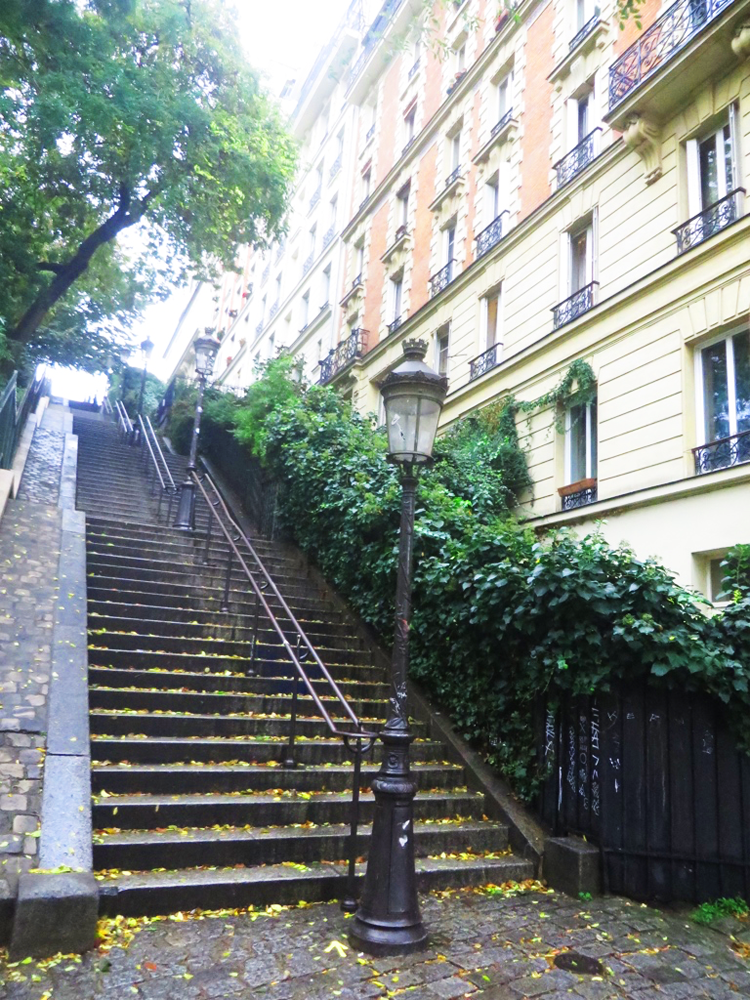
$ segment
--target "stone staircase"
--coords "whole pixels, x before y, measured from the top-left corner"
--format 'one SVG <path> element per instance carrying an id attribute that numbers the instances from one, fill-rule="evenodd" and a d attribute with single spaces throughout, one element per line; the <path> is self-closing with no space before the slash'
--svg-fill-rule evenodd
<path id="1" fill-rule="evenodd" d="M 332 738 L 309 695 L 300 694 L 294 769 L 282 766 L 289 735 L 293 668 L 269 619 L 260 618 L 254 651 L 255 600 L 243 572 L 232 572 L 227 612 L 221 612 L 228 545 L 214 534 L 204 563 L 206 506 L 199 508 L 195 537 L 176 530 L 157 520 L 157 504 L 149 495 L 140 450 L 119 441 L 114 423 L 89 414 L 76 417 L 74 429 L 79 438 L 78 507 L 87 513 L 90 710 L 95 864 L 100 880 L 102 913 L 132 915 L 337 898 L 345 887 L 352 780 L 351 755 L 337 738 Z M 419 790 L 415 803 L 415 842 L 420 890 L 532 877 L 533 865 L 509 854 L 507 827 L 486 819 L 484 796 L 468 790 L 463 767 L 447 762 L 444 746 L 431 738 L 425 723 L 415 722 L 412 762 Z M 254 536 L 252 544 L 356 714 L 372 729 L 386 717 L 388 686 L 372 652 L 358 636 L 356 624 L 307 578 L 304 559 L 289 548 Z M 368 786 L 379 764 L 379 746 L 363 760 L 358 854 L 366 855 L 374 802 Z M 333 715 L 336 708 L 322 679 L 311 672 L 316 690 Z M 184 460 L 169 457 L 176 483 L 184 476 Z M 274 610 L 284 631 L 292 625 L 277 601 Z"/>

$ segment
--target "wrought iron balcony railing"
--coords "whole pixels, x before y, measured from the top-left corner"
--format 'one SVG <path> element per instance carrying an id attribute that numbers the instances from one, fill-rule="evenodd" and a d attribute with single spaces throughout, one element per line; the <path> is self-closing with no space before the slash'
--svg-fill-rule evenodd
<path id="1" fill-rule="evenodd" d="M 445 184 L 445 189 L 450 187 L 460 179 L 461 175 L 461 169 L 460 165 L 456 167 L 446 179 Z"/>
<path id="2" fill-rule="evenodd" d="M 600 21 L 600 9 L 596 7 L 593 15 L 573 37 L 569 43 L 569 51 L 573 51 L 594 29 Z"/>
<path id="3" fill-rule="evenodd" d="M 434 297 L 442 291 L 453 279 L 453 270 L 455 259 L 451 259 L 445 266 L 429 279 L 430 291 L 430 298 Z"/>
<path id="4" fill-rule="evenodd" d="M 279 244 L 276 252 L 275 261 L 277 263 L 280 261 L 284 253 L 285 247 L 285 242 L 283 239 L 282 242 Z"/>
<path id="5" fill-rule="evenodd" d="M 591 163 L 597 154 L 598 138 L 602 128 L 598 127 L 591 132 L 575 147 L 567 154 L 553 165 L 556 175 L 556 185 L 558 190 L 568 183 Z"/>
<path id="6" fill-rule="evenodd" d="M 491 133 L 491 137 L 495 136 L 505 128 L 509 124 L 512 119 L 512 108 L 507 110 L 492 128 Z"/>
<path id="7" fill-rule="evenodd" d="M 609 111 L 613 110 L 632 90 L 663 65 L 707 24 L 722 12 L 734 0 L 679 0 L 669 7 L 611 67 L 609 73 Z"/>
<path id="8" fill-rule="evenodd" d="M 258 324 L 257 323 L 256 330 L 256 334 L 260 334 L 262 331 L 264 327 L 264 321 L 262 318 Z"/>
<path id="9" fill-rule="evenodd" d="M 563 493 L 562 498 L 562 511 L 576 509 L 588 505 L 597 501 L 597 484 L 595 480 L 586 480 L 585 483 L 593 483 L 593 485 L 587 485 L 583 488 L 573 492 Z"/>
<path id="10" fill-rule="evenodd" d="M 363 283 L 362 274 L 361 272 L 356 275 L 352 281 L 352 289 L 362 285 Z"/>
<path id="11" fill-rule="evenodd" d="M 715 441 L 692 449 L 694 458 L 696 475 L 701 475 L 745 463 L 750 461 L 750 431 L 745 431 L 738 434 Z"/>
<path id="12" fill-rule="evenodd" d="M 415 141 L 416 137 L 417 136 L 413 135 L 407 141 L 402 150 L 402 156 L 406 154 L 411 147 Z"/>
<path id="13" fill-rule="evenodd" d="M 595 303 L 595 293 L 599 282 L 593 281 L 582 288 L 553 308 L 553 326 L 555 330 L 571 322 L 592 308 Z"/>
<path id="14" fill-rule="evenodd" d="M 394 333 L 402 324 L 402 317 L 398 316 L 391 322 L 387 325 L 388 333 L 389 335 Z"/>
<path id="15" fill-rule="evenodd" d="M 420 64 L 420 60 L 418 56 L 417 58 L 411 67 L 408 72 L 408 80 L 411 81 L 418 71 Z"/>
<path id="16" fill-rule="evenodd" d="M 724 228 L 735 222 L 742 216 L 744 188 L 738 188 L 686 222 L 672 231 L 677 241 L 677 253 L 681 254 L 714 235 Z"/>
<path id="17" fill-rule="evenodd" d="M 314 259 L 314 251 L 311 251 L 303 265 L 302 275 L 304 276 L 308 273 L 312 266 Z"/>
<path id="18" fill-rule="evenodd" d="M 327 248 L 333 240 L 335 233 L 335 224 L 332 224 L 326 232 L 323 237 L 323 249 Z"/>
<path id="19" fill-rule="evenodd" d="M 504 210 L 483 230 L 476 236 L 476 249 L 477 257 L 481 257 L 499 242 L 502 238 L 504 234 L 504 219 L 509 214 L 507 210 Z"/>
<path id="20" fill-rule="evenodd" d="M 354 328 L 351 333 L 336 349 L 332 349 L 327 357 L 319 362 L 320 370 L 319 384 L 325 384 L 357 358 L 362 356 L 365 352 L 367 347 L 367 331 L 360 328 Z"/>
<path id="21" fill-rule="evenodd" d="M 310 200 L 308 208 L 308 212 L 311 212 L 317 205 L 321 199 L 321 188 L 318 188 L 313 194 Z"/>
<path id="22" fill-rule="evenodd" d="M 342 154 L 340 151 L 330 168 L 329 173 L 329 181 L 333 180 L 338 173 L 341 168 L 342 162 Z"/>
<path id="23" fill-rule="evenodd" d="M 277 300 L 270 308 L 268 318 L 269 323 L 278 312 L 280 303 Z"/>
<path id="24" fill-rule="evenodd" d="M 262 277 L 261 282 L 264 283 L 266 282 L 270 274 L 271 262 L 270 264 L 270 260 L 266 265 L 262 273 Z"/>
<path id="25" fill-rule="evenodd" d="M 373 123 L 366 134 L 366 144 L 370 142 L 374 138 L 375 130 L 375 123 Z"/>
<path id="26" fill-rule="evenodd" d="M 495 344 L 476 358 L 469 362 L 470 368 L 469 380 L 471 381 L 479 377 L 499 364 L 499 353 L 501 349 L 501 345 Z"/>

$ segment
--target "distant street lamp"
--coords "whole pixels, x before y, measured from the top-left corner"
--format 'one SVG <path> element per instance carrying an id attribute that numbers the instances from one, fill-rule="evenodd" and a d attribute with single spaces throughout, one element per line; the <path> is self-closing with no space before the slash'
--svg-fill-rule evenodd
<path id="1" fill-rule="evenodd" d="M 194 342 L 195 358 L 195 367 L 199 383 L 194 422 L 188 463 L 186 471 L 186 479 L 182 485 L 174 528 L 193 531 L 195 528 L 195 485 L 192 476 L 197 467 L 197 452 L 202 410 L 202 402 L 206 381 L 212 372 L 216 356 L 221 343 L 212 336 L 214 329 L 205 327 L 205 335 Z"/>
<path id="2" fill-rule="evenodd" d="M 390 459 L 400 466 L 403 487 L 389 717 L 380 735 L 383 746 L 381 769 L 371 785 L 376 801 L 369 856 L 360 905 L 354 917 L 350 935 L 354 945 L 371 954 L 403 954 L 423 947 L 428 935 L 421 918 L 416 889 L 413 822 L 416 785 L 410 774 L 409 747 L 414 738 L 409 728 L 407 702 L 407 679 L 409 659 L 409 629 L 411 606 L 414 512 L 419 467 L 430 463 L 442 405 L 447 391 L 447 380 L 423 362 L 427 347 L 423 341 L 409 340 L 403 344 L 404 360 L 382 383 Z"/>
<path id="3" fill-rule="evenodd" d="M 138 414 L 143 416 L 143 407 L 144 395 L 147 372 L 148 362 L 153 351 L 154 345 L 148 337 L 141 343 L 140 347 L 144 357 L 144 361 L 142 373 L 138 409 Z"/>

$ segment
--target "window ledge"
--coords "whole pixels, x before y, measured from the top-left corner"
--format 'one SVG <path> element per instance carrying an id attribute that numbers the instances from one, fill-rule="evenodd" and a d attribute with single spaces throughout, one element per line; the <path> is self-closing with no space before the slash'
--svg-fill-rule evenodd
<path id="1" fill-rule="evenodd" d="M 554 68 L 547 78 L 549 82 L 555 84 L 568 75 L 575 60 L 585 56 L 595 48 L 603 49 L 606 43 L 609 30 L 609 20 L 600 19 L 591 29 L 566 55 Z"/>
<path id="2" fill-rule="evenodd" d="M 429 211 L 434 212 L 438 210 L 444 201 L 451 197 L 455 197 L 459 196 L 465 186 L 466 180 L 463 175 L 459 175 L 457 178 L 443 188 L 429 206 Z"/>
<path id="3" fill-rule="evenodd" d="M 597 478 L 586 478 L 573 483 L 559 487 L 557 492 L 561 496 L 567 496 L 585 490 L 591 489 L 597 485 Z"/>

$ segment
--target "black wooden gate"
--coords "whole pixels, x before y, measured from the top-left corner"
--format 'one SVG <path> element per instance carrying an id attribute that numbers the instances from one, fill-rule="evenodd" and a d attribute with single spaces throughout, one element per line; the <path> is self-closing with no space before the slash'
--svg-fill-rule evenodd
<path id="1" fill-rule="evenodd" d="M 540 753 L 549 773 L 539 798 L 540 817 L 559 835 L 577 832 L 599 847 L 602 853 L 604 889 L 639 899 L 704 901 L 722 896 L 741 896 L 750 900 L 750 758 L 737 750 L 721 704 L 706 697 L 653 688 L 644 683 L 630 683 L 604 696 L 570 699 L 555 710 L 546 711 Z"/>

